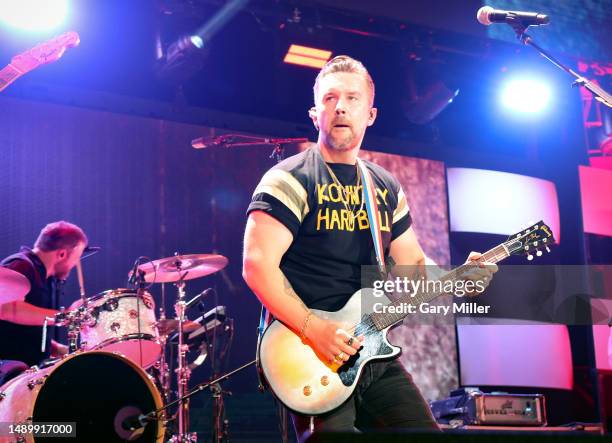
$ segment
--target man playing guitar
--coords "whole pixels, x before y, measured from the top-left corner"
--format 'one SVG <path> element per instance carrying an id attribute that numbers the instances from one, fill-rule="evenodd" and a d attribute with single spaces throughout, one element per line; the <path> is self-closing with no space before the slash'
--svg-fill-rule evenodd
<path id="1" fill-rule="evenodd" d="M 363 193 L 363 175 L 357 166 L 357 158 L 366 128 L 374 123 L 377 113 L 374 103 L 374 84 L 363 63 L 346 56 L 338 56 L 329 61 L 318 74 L 314 87 L 315 105 L 309 111 L 309 116 L 319 133 L 317 145 L 278 164 L 266 173 L 255 190 L 248 212 L 244 244 L 243 275 L 248 285 L 274 317 L 290 329 L 314 350 L 320 358 L 341 365 L 358 352 L 364 337 L 351 335 L 348 325 L 322 318 L 310 309 L 336 311 L 342 308 L 352 294 L 361 288 L 361 267 L 376 263 Z M 349 431 L 382 428 L 407 428 L 438 429 L 429 408 L 410 376 L 395 358 L 370 362 L 364 367 L 353 395 L 337 408 L 315 417 L 291 411 L 298 440 L 302 441 L 314 431 Z M 375 163 L 364 162 L 376 190 L 383 250 L 398 265 L 418 265 L 424 270 L 425 257 L 411 226 L 411 216 L 403 190 L 395 177 Z M 479 278 L 490 277 L 497 267 L 483 266 Z M 473 252 L 467 260 L 478 261 L 482 255 Z"/>

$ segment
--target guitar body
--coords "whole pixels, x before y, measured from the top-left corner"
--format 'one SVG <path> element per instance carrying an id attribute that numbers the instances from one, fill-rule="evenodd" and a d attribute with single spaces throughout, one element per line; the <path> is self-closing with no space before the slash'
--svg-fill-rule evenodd
<path id="1" fill-rule="evenodd" d="M 275 320 L 269 326 L 262 337 L 259 350 L 261 368 L 266 379 L 275 396 L 285 405 L 293 411 L 308 415 L 317 415 L 333 410 L 345 402 L 353 393 L 365 364 L 372 360 L 388 358 L 400 354 L 400 348 L 391 345 L 387 339 L 388 328 L 379 331 L 372 326 L 364 331 L 356 330 L 355 335 L 365 335 L 363 348 L 343 365 L 331 364 L 320 358 L 309 345 L 305 344 L 295 333 L 279 321 Z M 361 291 L 357 291 L 349 300 L 343 308 L 335 312 L 312 310 L 314 314 L 322 318 L 354 325 L 363 320 L 361 310 Z"/>

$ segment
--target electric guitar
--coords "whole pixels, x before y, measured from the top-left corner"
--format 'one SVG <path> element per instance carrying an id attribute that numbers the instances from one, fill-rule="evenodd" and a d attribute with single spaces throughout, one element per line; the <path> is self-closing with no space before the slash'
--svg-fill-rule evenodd
<path id="1" fill-rule="evenodd" d="M 302 341 L 300 337 L 278 320 L 271 322 L 261 338 L 259 353 L 260 366 L 264 376 L 275 396 L 291 410 L 308 415 L 319 415 L 338 407 L 352 395 L 364 366 L 372 360 L 389 358 L 398 355 L 401 349 L 390 344 L 387 339 L 387 334 L 391 326 L 401 322 L 409 313 L 376 312 L 362 315 L 362 289 L 353 294 L 344 307 L 335 312 L 312 310 L 314 314 L 325 319 L 356 325 L 354 336 L 364 335 L 363 347 L 347 361 L 339 364 L 320 358 L 310 346 Z M 527 254 L 529 260 L 533 259 L 533 252 L 538 256 L 542 255 L 540 248 L 549 249 L 555 242 L 551 229 L 542 221 L 519 233 L 509 237 L 507 241 L 484 253 L 481 260 L 496 263 L 512 255 Z M 418 306 L 422 303 L 428 303 L 443 293 L 421 293 L 407 294 L 391 303 L 397 306 L 406 303 Z M 464 264 L 442 276 L 440 280 L 454 280 L 474 266 L 473 264 Z"/>
<path id="2" fill-rule="evenodd" d="M 10 64 L 0 70 L 0 92 L 4 89 L 18 78 L 39 66 L 56 61 L 63 55 L 67 48 L 74 47 L 78 45 L 80 41 L 79 35 L 73 31 L 69 31 L 44 43 L 38 45 L 31 49 L 12 58 Z"/>

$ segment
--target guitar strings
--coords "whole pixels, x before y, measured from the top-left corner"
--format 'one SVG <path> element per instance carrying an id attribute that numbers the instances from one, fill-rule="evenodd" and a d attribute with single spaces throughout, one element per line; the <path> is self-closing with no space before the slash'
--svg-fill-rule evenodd
<path id="1" fill-rule="evenodd" d="M 514 238 L 510 238 L 505 242 L 496 246 L 488 251 L 486 251 L 476 263 L 465 263 L 443 275 L 441 279 L 455 278 L 459 273 L 472 267 L 483 261 L 489 261 L 493 263 L 496 263 L 510 256 L 512 254 L 504 247 L 507 243 L 523 239 L 533 232 L 533 230 L 529 229 L 525 233 Z M 366 320 L 371 320 L 371 325 L 367 325 L 363 331 L 365 333 L 369 332 L 374 329 L 378 331 L 383 330 L 376 325 L 376 321 L 372 318 L 372 314 L 366 314 Z M 363 325 L 365 320 L 363 320 L 349 327 L 346 332 L 353 336 L 356 330 L 359 326 Z M 395 321 L 387 326 L 390 326 L 403 318 L 399 318 Z M 438 294 L 438 296 L 443 294 Z"/>

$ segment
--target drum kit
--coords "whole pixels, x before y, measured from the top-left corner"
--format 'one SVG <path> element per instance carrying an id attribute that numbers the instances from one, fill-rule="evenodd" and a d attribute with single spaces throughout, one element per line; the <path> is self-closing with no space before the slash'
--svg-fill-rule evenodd
<path id="1" fill-rule="evenodd" d="M 80 441 L 96 441 L 187 442 L 196 441 L 196 434 L 189 432 L 189 397 L 209 387 L 214 397 L 219 395 L 219 383 L 237 370 L 190 390 L 188 385 L 191 371 L 196 365 L 187 363 L 187 352 L 194 348 L 191 337 L 204 343 L 200 359 L 204 358 L 212 345 L 207 342 L 208 331 L 220 325 L 233 333 L 233 321 L 225 317 L 225 307 L 218 307 L 194 321 L 187 320 L 187 311 L 212 290 L 207 290 L 186 301 L 186 282 L 212 274 L 224 268 L 229 262 L 224 256 L 213 254 L 179 255 L 142 263 L 139 258 L 128 276 L 135 289 L 112 289 L 88 298 L 84 294 L 81 268 L 77 268 L 82 297 L 68 309 L 57 314 L 54 320 L 55 325 L 67 327 L 70 353 L 45 365 L 35 366 L 0 386 L 0 423 L 45 423 L 74 422 Z M 0 304 L 23 299 L 30 289 L 29 281 L 19 273 L 0 267 Z M 156 315 L 153 298 L 147 290 L 152 284 L 171 283 L 176 287 L 175 318 L 165 318 L 165 291 L 163 286 L 159 320 Z M 176 390 L 172 392 L 171 365 L 166 350 L 176 344 Z M 214 441 L 223 441 L 223 431 L 214 428 Z M 12 441 L 33 441 L 30 434 Z M 46 340 L 46 325 L 43 329 L 43 344 Z M 169 432 L 172 423 L 175 433 Z M 216 399 L 221 406 L 223 399 Z"/>

